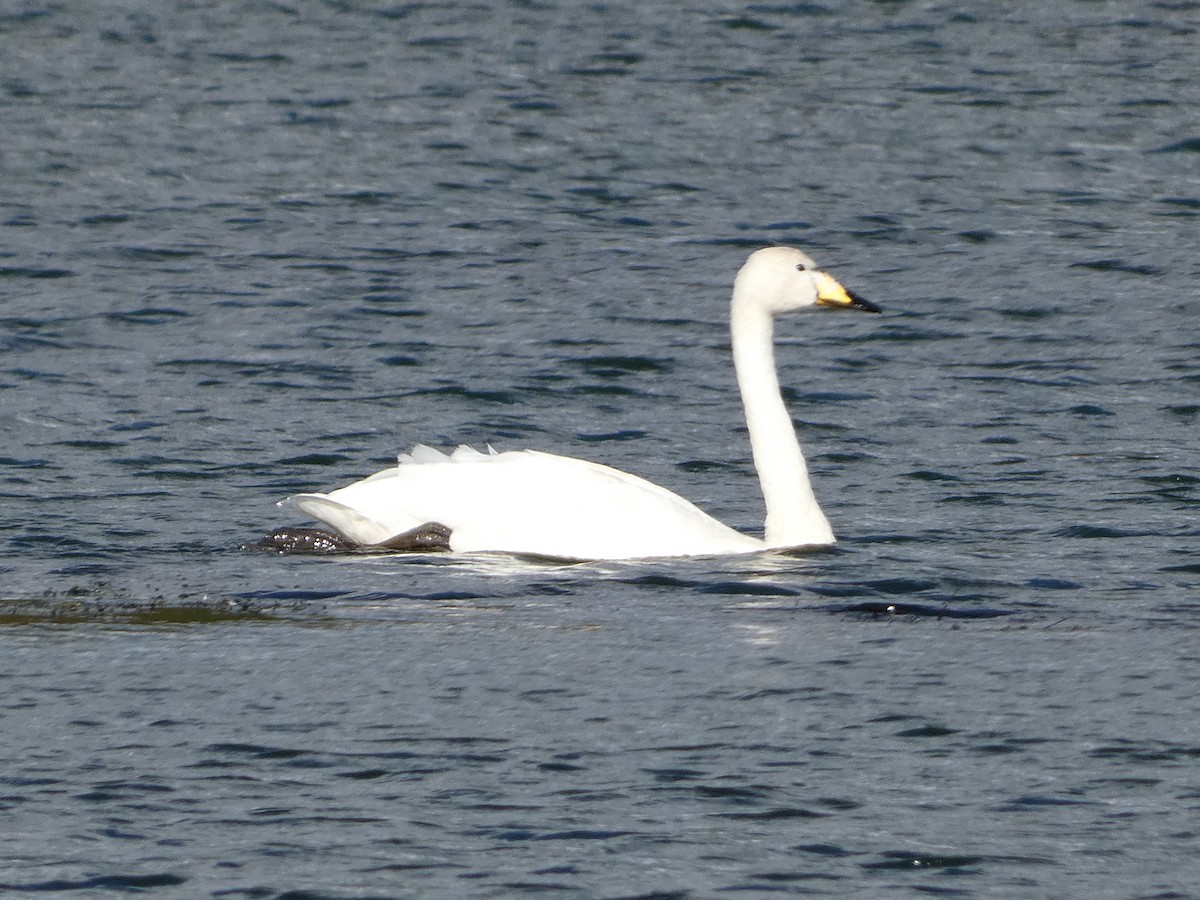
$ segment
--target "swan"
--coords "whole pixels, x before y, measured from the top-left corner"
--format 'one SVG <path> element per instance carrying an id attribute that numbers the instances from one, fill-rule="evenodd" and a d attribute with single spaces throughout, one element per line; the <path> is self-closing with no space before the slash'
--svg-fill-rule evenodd
<path id="1" fill-rule="evenodd" d="M 634 475 L 595 462 L 530 450 L 480 452 L 464 446 L 448 454 L 420 445 L 399 457 L 397 465 L 329 493 L 302 493 L 279 502 L 326 525 L 337 534 L 306 530 L 282 530 L 267 536 L 266 545 L 278 549 L 339 549 L 349 547 L 515 553 L 567 559 L 604 560 L 742 554 L 771 549 L 833 544 L 836 538 L 811 489 L 804 457 L 780 391 L 773 353 L 773 318 L 777 314 L 814 306 L 880 312 L 877 306 L 846 289 L 797 248 L 769 247 L 753 252 L 735 277 L 731 305 L 731 334 L 734 365 L 766 509 L 763 539 L 733 530 L 673 492 Z"/>

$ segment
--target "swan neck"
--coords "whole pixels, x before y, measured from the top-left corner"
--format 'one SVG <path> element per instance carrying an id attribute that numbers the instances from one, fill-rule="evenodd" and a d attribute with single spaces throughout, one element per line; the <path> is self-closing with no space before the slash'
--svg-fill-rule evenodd
<path id="1" fill-rule="evenodd" d="M 735 287 L 731 313 L 731 335 L 736 375 L 744 406 L 754 463 L 758 473 L 766 507 L 765 542 L 770 548 L 833 543 L 833 534 L 812 490 L 804 457 L 780 390 L 774 357 L 772 316 L 769 310 L 741 295 Z"/>

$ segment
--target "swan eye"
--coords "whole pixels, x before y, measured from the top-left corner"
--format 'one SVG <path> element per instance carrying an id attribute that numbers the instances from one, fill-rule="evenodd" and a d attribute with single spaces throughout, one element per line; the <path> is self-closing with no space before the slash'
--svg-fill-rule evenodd
<path id="1" fill-rule="evenodd" d="M 807 270 L 806 264 L 802 263 L 797 263 L 795 267 L 797 271 L 803 272 Z"/>

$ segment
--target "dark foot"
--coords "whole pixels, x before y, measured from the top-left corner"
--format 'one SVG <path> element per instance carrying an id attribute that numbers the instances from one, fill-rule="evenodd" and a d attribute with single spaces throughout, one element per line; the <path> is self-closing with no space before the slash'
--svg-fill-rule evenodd
<path id="1" fill-rule="evenodd" d="M 395 536 L 379 544 L 381 548 L 403 552 L 447 552 L 451 550 L 450 543 L 451 529 L 437 522 L 429 522 Z"/>
<path id="2" fill-rule="evenodd" d="M 284 554 L 318 554 L 352 550 L 357 548 L 355 544 L 337 535 L 312 528 L 285 528 L 271 532 L 259 541 L 242 545 L 243 549 L 272 551 Z"/>

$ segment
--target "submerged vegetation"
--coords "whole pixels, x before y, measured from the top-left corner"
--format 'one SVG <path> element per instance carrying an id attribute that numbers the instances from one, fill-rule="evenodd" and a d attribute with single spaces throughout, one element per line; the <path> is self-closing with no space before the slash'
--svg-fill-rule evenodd
<path id="1" fill-rule="evenodd" d="M 164 627 L 236 622 L 303 621 L 312 624 L 323 624 L 329 621 L 325 615 L 313 616 L 310 604 L 302 600 L 263 599 L 242 597 L 182 596 L 175 598 L 160 597 L 149 600 L 122 598 L 105 588 L 74 587 L 64 592 L 51 592 L 32 598 L 0 598 L 0 627 L 43 625 L 110 624 L 118 625 Z"/>

